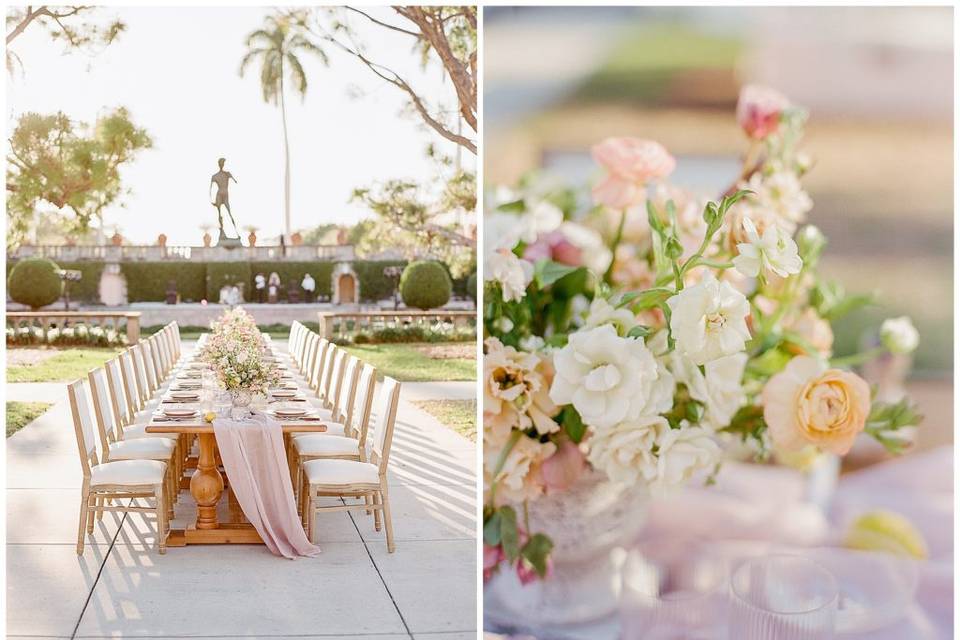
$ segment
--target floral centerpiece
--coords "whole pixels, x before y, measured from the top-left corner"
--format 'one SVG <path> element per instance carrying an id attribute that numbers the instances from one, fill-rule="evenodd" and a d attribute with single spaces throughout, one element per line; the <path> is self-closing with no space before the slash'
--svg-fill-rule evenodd
<path id="1" fill-rule="evenodd" d="M 252 394 L 266 394 L 268 387 L 278 384 L 280 373 L 275 363 L 264 360 L 265 342 L 253 318 L 241 308 L 237 307 L 227 311 L 219 318 L 211 323 L 211 332 L 200 349 L 199 359 L 211 366 L 221 387 L 229 392 L 236 405 L 248 404 Z"/>
<path id="2" fill-rule="evenodd" d="M 825 454 L 846 455 L 860 433 L 868 434 L 896 453 L 909 443 L 904 430 L 921 419 L 907 400 L 888 405 L 873 398 L 870 386 L 850 368 L 884 352 L 908 353 L 917 346 L 918 334 L 908 318 L 888 319 L 880 330 L 882 347 L 842 358 L 832 358 L 832 323 L 871 298 L 846 294 L 841 285 L 818 275 L 818 263 L 827 241 L 815 226 L 803 223 L 813 204 L 800 182 L 813 163 L 798 149 L 807 115 L 773 90 L 747 86 L 740 96 L 736 115 L 748 141 L 740 176 L 719 199 L 701 199 L 668 183 L 676 161 L 662 145 L 650 140 L 611 138 L 596 144 L 591 153 L 605 173 L 592 190 L 592 205 L 583 206 L 576 191 L 526 180 L 518 189 L 499 188 L 485 217 L 484 364 L 484 579 L 510 566 L 524 585 L 551 573 L 553 541 L 544 532 L 530 531 L 528 506 L 544 496 L 572 490 L 587 474 L 604 474 L 608 481 L 659 495 L 696 477 L 709 481 L 719 473 L 724 459 L 744 449 L 759 460 L 788 460 Z"/>

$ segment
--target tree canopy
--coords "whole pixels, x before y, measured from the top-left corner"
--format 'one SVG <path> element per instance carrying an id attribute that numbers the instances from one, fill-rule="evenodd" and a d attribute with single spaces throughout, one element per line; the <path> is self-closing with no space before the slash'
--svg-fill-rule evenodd
<path id="1" fill-rule="evenodd" d="M 31 5 L 24 7 L 9 7 L 6 17 L 6 63 L 8 72 L 12 73 L 18 64 L 22 67 L 22 61 L 11 46 L 14 41 L 32 25 L 40 26 L 53 40 L 64 43 L 65 50 L 93 52 L 99 47 L 111 44 L 125 29 L 126 25 L 122 21 L 103 17 L 101 8 L 85 6 Z"/>
<path id="2" fill-rule="evenodd" d="M 63 113 L 50 114 L 26 113 L 21 116 L 9 141 L 7 175 L 8 249 L 24 242 L 36 217 L 37 210 L 45 203 L 60 211 L 73 212 L 66 220 L 72 229 L 83 232 L 87 230 L 92 218 L 99 218 L 101 223 L 104 209 L 117 201 L 123 193 L 120 168 L 134 158 L 139 151 L 153 146 L 148 132 L 133 123 L 126 109 L 120 107 L 101 116 L 93 126 L 72 121 Z"/>

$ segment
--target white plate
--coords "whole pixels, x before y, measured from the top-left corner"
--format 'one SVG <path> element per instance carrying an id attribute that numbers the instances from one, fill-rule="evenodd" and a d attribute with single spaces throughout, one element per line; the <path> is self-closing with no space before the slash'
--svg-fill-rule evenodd
<path id="1" fill-rule="evenodd" d="M 295 389 L 278 389 L 276 390 L 270 391 L 270 395 L 274 397 L 281 398 L 289 398 L 296 397 L 297 393 Z"/>
<path id="2" fill-rule="evenodd" d="M 198 412 L 195 410 L 185 410 L 181 409 L 177 410 L 173 409 L 163 411 L 164 415 L 170 418 L 186 418 L 195 416 Z"/>
<path id="3" fill-rule="evenodd" d="M 288 418 L 295 417 L 299 417 L 307 415 L 306 409 L 298 409 L 292 408 L 290 409 L 277 409 L 273 410 L 274 415 L 278 417 Z"/>

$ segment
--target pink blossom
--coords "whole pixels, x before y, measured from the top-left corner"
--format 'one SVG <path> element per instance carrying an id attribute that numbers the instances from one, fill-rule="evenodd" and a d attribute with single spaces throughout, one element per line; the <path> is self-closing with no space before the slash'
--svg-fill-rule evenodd
<path id="1" fill-rule="evenodd" d="M 653 141 L 627 137 L 610 137 L 594 146 L 591 151 L 594 160 L 606 170 L 608 175 L 593 188 L 593 197 L 597 202 L 613 209 L 624 209 L 642 203 L 645 199 L 645 185 L 652 180 L 665 178 L 672 173 L 675 167 L 675 160 L 661 144 Z"/>
<path id="2" fill-rule="evenodd" d="M 483 575 L 485 583 L 491 578 L 495 572 L 498 566 L 505 558 L 501 545 L 492 546 L 485 544 L 483 548 Z"/>
<path id="3" fill-rule="evenodd" d="M 536 241 L 525 248 L 523 258 L 532 262 L 542 259 L 549 259 L 570 266 L 580 266 L 582 262 L 582 253 L 581 249 L 569 241 L 562 232 L 557 231 L 541 235 Z"/>
<path id="4" fill-rule="evenodd" d="M 522 585 L 527 585 L 541 579 L 534 566 L 522 558 L 518 561 L 516 569 L 517 575 Z M 553 570 L 553 565 L 552 560 L 549 556 L 546 561 L 546 573 L 544 579 L 549 578 Z"/>
<path id="5" fill-rule="evenodd" d="M 577 445 L 567 439 L 558 449 L 555 454 L 546 459 L 541 466 L 541 475 L 548 493 L 566 491 L 580 478 L 585 468 L 585 458 Z"/>
<path id="6" fill-rule="evenodd" d="M 757 140 L 762 139 L 776 132 L 779 127 L 782 112 L 789 106 L 789 102 L 782 94 L 769 88 L 756 85 L 746 85 L 741 90 L 736 110 L 737 121 L 749 137 Z"/>

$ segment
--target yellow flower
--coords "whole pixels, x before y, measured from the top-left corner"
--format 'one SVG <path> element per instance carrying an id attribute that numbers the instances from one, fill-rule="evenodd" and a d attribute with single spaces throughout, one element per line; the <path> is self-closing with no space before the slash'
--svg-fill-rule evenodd
<path id="1" fill-rule="evenodd" d="M 828 369 L 824 362 L 807 356 L 799 356 L 792 359 L 783 370 L 768 381 L 762 392 L 764 417 L 775 445 L 786 451 L 799 451 L 810 444 L 839 455 L 848 453 L 856 437 L 864 428 L 870 409 L 870 389 L 866 382 L 854 373 L 835 369 Z"/>

